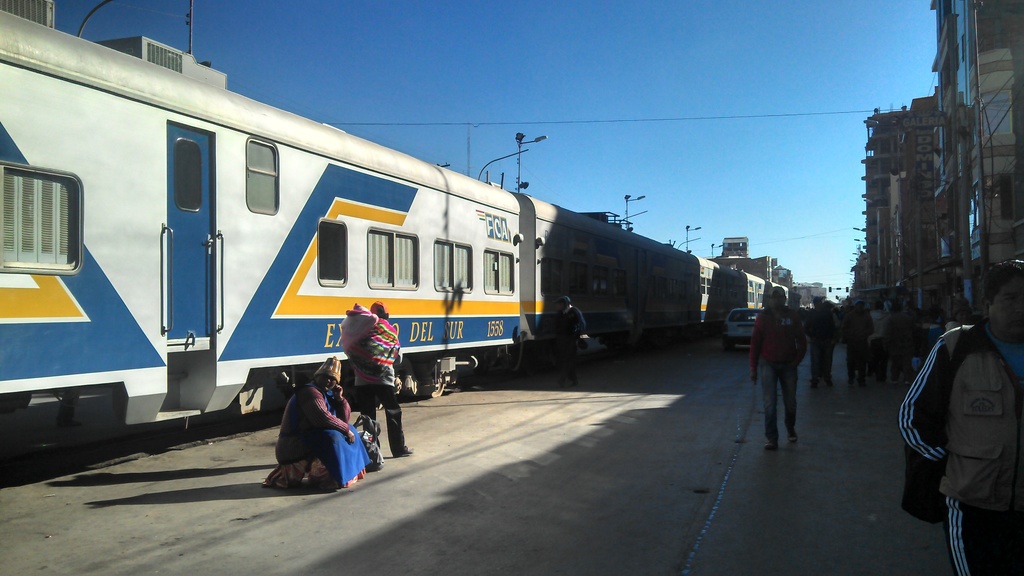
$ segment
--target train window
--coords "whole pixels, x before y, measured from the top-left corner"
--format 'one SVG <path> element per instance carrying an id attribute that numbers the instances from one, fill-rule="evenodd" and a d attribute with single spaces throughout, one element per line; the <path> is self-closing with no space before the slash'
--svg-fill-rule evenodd
<path id="1" fill-rule="evenodd" d="M 321 285 L 344 286 L 347 281 L 347 229 L 345 225 L 339 222 L 328 220 L 321 220 L 318 225 L 317 234 L 317 249 L 318 277 Z"/>
<path id="2" fill-rule="evenodd" d="M 202 154 L 199 144 L 194 141 L 179 137 L 174 143 L 174 199 L 176 207 L 180 210 L 188 212 L 199 212 L 202 206 Z"/>
<path id="3" fill-rule="evenodd" d="M 573 237 L 572 250 L 574 256 L 585 256 L 589 253 L 590 240 L 589 236 L 579 232 L 574 232 L 572 236 Z"/>
<path id="4" fill-rule="evenodd" d="M 613 296 L 627 296 L 627 280 L 626 271 L 621 269 L 617 269 L 613 271 L 612 283 L 611 287 Z"/>
<path id="5" fill-rule="evenodd" d="M 0 270 L 37 271 L 44 273 L 74 273 L 80 268 L 82 249 L 81 229 L 82 199 L 81 186 L 76 178 L 1 166 L 3 188 L 0 197 L 0 229 L 2 233 L 2 249 L 0 253 Z"/>
<path id="6" fill-rule="evenodd" d="M 406 235 L 385 231 L 369 231 L 368 236 L 368 262 L 367 267 L 368 281 L 371 287 L 414 288 L 418 287 L 418 258 L 417 239 L 413 236 Z"/>
<path id="7" fill-rule="evenodd" d="M 563 263 L 561 260 L 552 258 L 543 258 L 541 262 L 540 273 L 540 283 L 541 293 L 547 295 L 562 295 L 562 283 Z"/>
<path id="8" fill-rule="evenodd" d="M 277 151 L 273 146 L 252 140 L 247 142 L 246 159 L 246 204 L 250 211 L 259 214 L 273 215 L 278 212 L 279 204 L 279 180 L 277 156 Z"/>
<path id="9" fill-rule="evenodd" d="M 579 262 L 571 262 L 569 268 L 569 285 L 568 290 L 569 294 L 587 294 L 587 264 Z"/>
<path id="10" fill-rule="evenodd" d="M 609 295 L 609 269 L 604 266 L 595 266 L 593 267 L 592 284 L 592 293 L 595 295 Z"/>
<path id="11" fill-rule="evenodd" d="M 488 250 L 484 250 L 484 292 L 490 294 L 512 294 L 514 290 L 513 263 L 513 255 Z"/>
<path id="12" fill-rule="evenodd" d="M 472 287 L 472 251 L 471 247 L 443 241 L 436 241 L 434 247 L 434 277 L 435 289 L 442 291 L 450 291 L 469 292 Z"/>

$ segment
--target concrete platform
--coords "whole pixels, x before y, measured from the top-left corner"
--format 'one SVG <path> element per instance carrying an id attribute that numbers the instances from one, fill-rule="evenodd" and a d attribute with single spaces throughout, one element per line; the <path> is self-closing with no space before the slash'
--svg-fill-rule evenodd
<path id="1" fill-rule="evenodd" d="M 902 386 L 870 383 L 867 388 L 849 387 L 841 377 L 834 388 L 808 389 L 804 367 L 798 394 L 798 442 L 764 452 L 760 390 L 747 380 L 746 352 L 723 353 L 718 342 L 708 341 L 582 365 L 580 388 L 558 389 L 552 373 L 405 405 L 407 436 L 416 456 L 387 461 L 384 469 L 351 488 L 332 493 L 264 489 L 259 484 L 274 465 L 275 428 L 141 458 L 86 473 L 0 490 L 1 574 L 377 574 L 472 575 L 487 574 L 930 575 L 950 573 L 940 527 L 919 522 L 898 509 L 904 467 L 895 414 L 905 390 Z M 836 354 L 837 375 L 843 361 L 842 348 Z"/>

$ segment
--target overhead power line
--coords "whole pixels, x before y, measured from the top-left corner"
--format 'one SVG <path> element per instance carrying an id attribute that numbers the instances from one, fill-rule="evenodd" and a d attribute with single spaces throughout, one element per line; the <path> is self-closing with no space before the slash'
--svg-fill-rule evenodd
<path id="1" fill-rule="evenodd" d="M 634 123 L 651 123 L 750 119 L 763 119 L 820 116 L 860 114 L 872 114 L 874 110 L 852 110 L 845 111 L 811 112 L 767 114 L 705 116 L 617 119 L 554 120 L 550 121 L 494 122 L 356 122 L 332 121 L 324 123 L 334 126 L 462 126 L 471 125 L 475 127 L 484 126 L 529 125 L 560 125 L 583 124 Z"/>

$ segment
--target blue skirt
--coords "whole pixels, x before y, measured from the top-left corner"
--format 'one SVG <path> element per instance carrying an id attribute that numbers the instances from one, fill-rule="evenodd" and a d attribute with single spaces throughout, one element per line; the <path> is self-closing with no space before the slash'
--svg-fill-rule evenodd
<path id="1" fill-rule="evenodd" d="M 311 430 L 301 434 L 302 441 L 311 448 L 314 454 L 323 464 L 332 477 L 343 486 L 354 480 L 364 471 L 370 460 L 358 432 L 355 440 L 352 444 L 348 443 L 344 434 L 336 430 L 330 430 Z"/>

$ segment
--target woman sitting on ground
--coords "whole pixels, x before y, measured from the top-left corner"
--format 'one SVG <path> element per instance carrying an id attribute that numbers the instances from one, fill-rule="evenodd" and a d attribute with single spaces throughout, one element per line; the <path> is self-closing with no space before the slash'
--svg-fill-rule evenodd
<path id="1" fill-rule="evenodd" d="M 340 361 L 332 356 L 314 373 L 313 382 L 298 386 L 286 405 L 275 452 L 279 463 L 263 483 L 265 487 L 288 488 L 300 487 L 308 473 L 310 487 L 331 490 L 348 487 L 365 476 L 365 469 L 370 460 L 362 442 L 348 423 L 351 411 L 340 387 Z"/>

